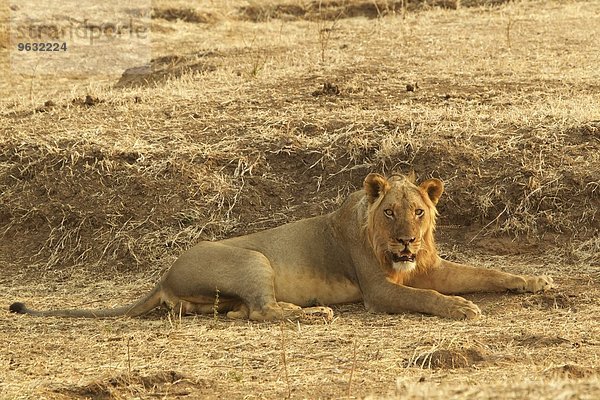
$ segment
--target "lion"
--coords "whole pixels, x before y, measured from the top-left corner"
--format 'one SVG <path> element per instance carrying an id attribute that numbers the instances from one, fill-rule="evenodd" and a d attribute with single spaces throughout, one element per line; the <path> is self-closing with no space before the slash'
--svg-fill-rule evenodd
<path id="1" fill-rule="evenodd" d="M 180 314 L 214 313 L 216 305 L 215 297 L 218 292 L 218 311 L 225 313 L 229 318 L 259 321 L 284 319 L 301 316 L 312 307 L 358 302 L 362 300 L 367 310 L 376 313 L 421 313 L 455 319 L 473 319 L 482 315 L 479 307 L 471 301 L 456 295 L 477 292 L 534 292 L 545 291 L 553 287 L 553 279 L 545 276 L 521 276 L 495 270 L 478 268 L 445 260 L 438 255 L 434 238 L 437 212 L 436 205 L 445 188 L 441 180 L 433 178 L 417 184 L 413 174 L 408 176 L 397 174 L 387 177 L 371 172 L 364 180 L 363 189 L 350 194 L 339 209 L 328 214 L 301 220 L 256 233 L 214 242 L 201 242 L 183 253 L 150 292 L 137 301 L 119 308 L 92 310 L 83 309 L 38 311 L 27 308 L 23 303 L 12 303 L 10 311 L 34 316 L 93 317 L 140 316 L 164 304 Z M 326 313 L 332 313 L 331 308 L 325 307 Z"/>

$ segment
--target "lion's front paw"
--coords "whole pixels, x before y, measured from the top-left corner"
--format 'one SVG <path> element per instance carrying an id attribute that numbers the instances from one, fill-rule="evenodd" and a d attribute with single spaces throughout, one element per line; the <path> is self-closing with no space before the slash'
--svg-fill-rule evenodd
<path id="1" fill-rule="evenodd" d="M 481 317 L 481 311 L 477 305 L 472 302 L 461 297 L 455 296 L 446 296 L 446 303 L 444 312 L 442 316 L 451 318 L 456 319 L 475 319 Z"/>
<path id="2" fill-rule="evenodd" d="M 555 286 L 551 277 L 545 276 L 530 276 L 525 278 L 526 280 L 526 284 L 525 291 L 534 293 L 541 292 L 554 288 Z"/>

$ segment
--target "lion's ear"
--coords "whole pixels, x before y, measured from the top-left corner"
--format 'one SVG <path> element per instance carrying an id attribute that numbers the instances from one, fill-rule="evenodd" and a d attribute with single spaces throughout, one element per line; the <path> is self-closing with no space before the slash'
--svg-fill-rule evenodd
<path id="1" fill-rule="evenodd" d="M 386 178 L 379 174 L 375 173 L 371 173 L 365 178 L 363 186 L 366 193 L 368 197 L 370 203 L 372 203 L 380 196 L 384 194 L 389 190 L 390 186 Z"/>
<path id="2" fill-rule="evenodd" d="M 426 193 L 435 206 L 436 205 L 444 190 L 444 185 L 442 181 L 436 178 L 432 178 L 425 181 L 420 184 L 420 188 Z"/>

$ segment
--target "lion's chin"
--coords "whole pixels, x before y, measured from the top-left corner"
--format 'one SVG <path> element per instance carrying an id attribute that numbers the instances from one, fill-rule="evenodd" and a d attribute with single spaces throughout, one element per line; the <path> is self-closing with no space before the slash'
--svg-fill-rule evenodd
<path id="1" fill-rule="evenodd" d="M 392 265 L 394 270 L 398 272 L 408 272 L 414 270 L 416 267 L 416 262 L 414 261 L 401 261 L 397 262 L 393 262 Z"/>
<path id="2" fill-rule="evenodd" d="M 403 253 L 405 252 L 400 253 L 390 252 L 390 256 L 394 270 L 398 272 L 408 272 L 416 268 L 416 255 L 411 253 Z"/>
<path id="3" fill-rule="evenodd" d="M 406 251 L 396 252 L 392 250 L 388 250 L 386 254 L 386 258 L 392 264 L 392 268 L 397 272 L 409 272 L 413 270 L 417 267 L 417 255 L 413 253 Z"/>

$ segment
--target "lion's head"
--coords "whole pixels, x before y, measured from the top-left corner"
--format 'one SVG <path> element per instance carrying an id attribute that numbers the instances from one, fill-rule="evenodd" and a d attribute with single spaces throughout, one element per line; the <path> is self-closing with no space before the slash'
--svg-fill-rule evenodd
<path id="1" fill-rule="evenodd" d="M 437 212 L 435 207 L 443 191 L 443 183 L 437 179 L 429 179 L 416 186 L 413 176 L 393 175 L 387 179 L 379 174 L 371 173 L 364 179 L 364 188 L 368 205 L 367 218 L 367 232 L 369 240 L 377 258 L 390 277 L 400 277 L 418 268 L 425 269 L 432 265 L 436 259 L 436 250 L 433 235 Z"/>

